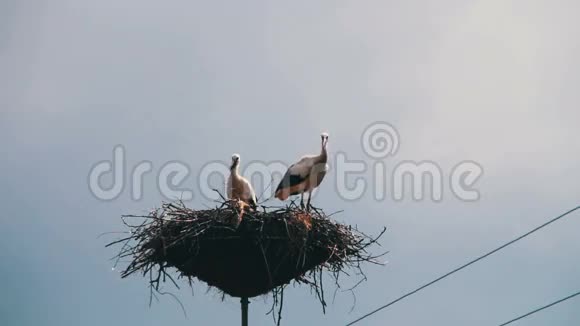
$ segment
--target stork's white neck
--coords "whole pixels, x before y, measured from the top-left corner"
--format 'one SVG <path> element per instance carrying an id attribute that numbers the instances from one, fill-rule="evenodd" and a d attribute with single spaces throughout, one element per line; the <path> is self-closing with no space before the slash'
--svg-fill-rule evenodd
<path id="1" fill-rule="evenodd" d="M 236 177 L 240 176 L 239 175 L 239 163 L 234 163 L 230 169 L 232 175 Z"/>
<path id="2" fill-rule="evenodd" d="M 319 156 L 319 161 L 322 162 L 326 162 L 327 160 L 327 142 L 323 141 L 321 148 L 321 152 Z"/>

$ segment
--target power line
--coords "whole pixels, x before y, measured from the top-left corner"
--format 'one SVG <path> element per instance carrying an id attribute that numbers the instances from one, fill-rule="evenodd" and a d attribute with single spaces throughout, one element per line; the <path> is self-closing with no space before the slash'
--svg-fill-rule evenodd
<path id="1" fill-rule="evenodd" d="M 530 312 L 513 319 L 498 326 L 504 326 L 512 323 L 525 318 L 531 315 L 558 304 L 565 301 L 573 298 L 579 295 L 580 295 L 580 291 L 576 293 L 551 303 L 547 305 L 534 310 Z"/>
<path id="2" fill-rule="evenodd" d="M 555 222 L 575 211 L 580 209 L 580 205 L 552 219 L 545 223 L 522 235 L 473 260 L 441 276 L 432 281 L 427 283 L 412 291 L 372 311 L 349 323 L 345 326 L 350 326 L 376 313 L 393 305 L 418 292 L 466 268 L 475 263 L 488 257 L 520 240 L 521 240 Z"/>

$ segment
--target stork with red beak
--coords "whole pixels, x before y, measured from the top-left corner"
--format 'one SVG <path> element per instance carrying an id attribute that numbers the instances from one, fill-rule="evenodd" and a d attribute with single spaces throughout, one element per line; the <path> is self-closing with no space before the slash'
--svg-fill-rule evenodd
<path id="1" fill-rule="evenodd" d="M 285 200 L 290 196 L 300 194 L 301 198 L 300 206 L 304 209 L 304 193 L 308 191 L 308 201 L 306 206 L 308 210 L 311 208 L 311 198 L 313 190 L 320 185 L 328 169 L 327 161 L 328 157 L 327 153 L 328 133 L 321 133 L 321 150 L 320 154 L 303 156 L 299 161 L 291 165 L 288 169 L 277 188 L 275 193 L 275 197 L 281 200 Z"/>

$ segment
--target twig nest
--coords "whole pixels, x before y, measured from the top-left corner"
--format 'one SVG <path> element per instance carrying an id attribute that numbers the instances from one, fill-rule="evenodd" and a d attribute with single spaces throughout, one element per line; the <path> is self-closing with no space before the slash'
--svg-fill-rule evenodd
<path id="1" fill-rule="evenodd" d="M 125 243 L 118 257 L 131 257 L 132 261 L 122 273 L 123 278 L 138 271 L 149 276 L 154 287 L 167 276 L 173 280 L 166 270 L 169 266 L 176 268 L 182 276 L 198 279 L 234 297 L 253 297 L 267 293 L 294 280 L 312 285 L 317 284 L 316 279 L 309 281 L 309 275 L 324 268 L 337 274 L 345 268 L 350 267 L 360 268 L 359 263 L 366 261 L 374 261 L 374 257 L 367 253 L 366 248 L 377 241 L 348 226 L 334 222 L 319 209 L 307 212 L 294 206 L 266 211 L 252 211 L 236 202 L 225 202 L 220 208 L 201 210 L 188 209 L 182 202 L 163 204 L 162 208 L 152 211 L 141 225 L 126 224 L 131 228 L 131 236 L 113 243 Z"/>

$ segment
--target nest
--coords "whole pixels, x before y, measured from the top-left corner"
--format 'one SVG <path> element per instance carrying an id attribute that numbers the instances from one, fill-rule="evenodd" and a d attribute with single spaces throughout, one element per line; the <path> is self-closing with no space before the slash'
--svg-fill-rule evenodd
<path id="1" fill-rule="evenodd" d="M 143 216 L 123 215 L 123 221 L 130 229 L 130 236 L 108 244 L 123 244 L 117 259 L 128 257 L 131 261 L 121 274 L 123 278 L 136 273 L 149 277 L 152 288 L 159 289 L 160 283 L 168 279 L 177 284 L 168 269 L 175 268 L 180 276 L 191 280 L 196 278 L 234 297 L 250 298 L 272 292 L 276 294 L 291 282 L 305 283 L 313 287 L 324 307 L 325 303 L 322 285 L 322 271 L 330 271 L 337 282 L 339 274 L 352 267 L 361 272 L 361 263 L 367 262 L 378 263 L 376 257 L 366 251 L 384 233 L 385 229 L 375 238 L 368 237 L 352 227 L 334 222 L 322 210 L 314 208 L 309 213 L 293 204 L 287 207 L 274 209 L 261 208 L 257 211 L 251 211 L 239 202 L 225 201 L 215 209 L 195 210 L 188 208 L 181 202 L 167 203 Z M 144 218 L 136 224 L 129 223 L 131 217 Z"/>

